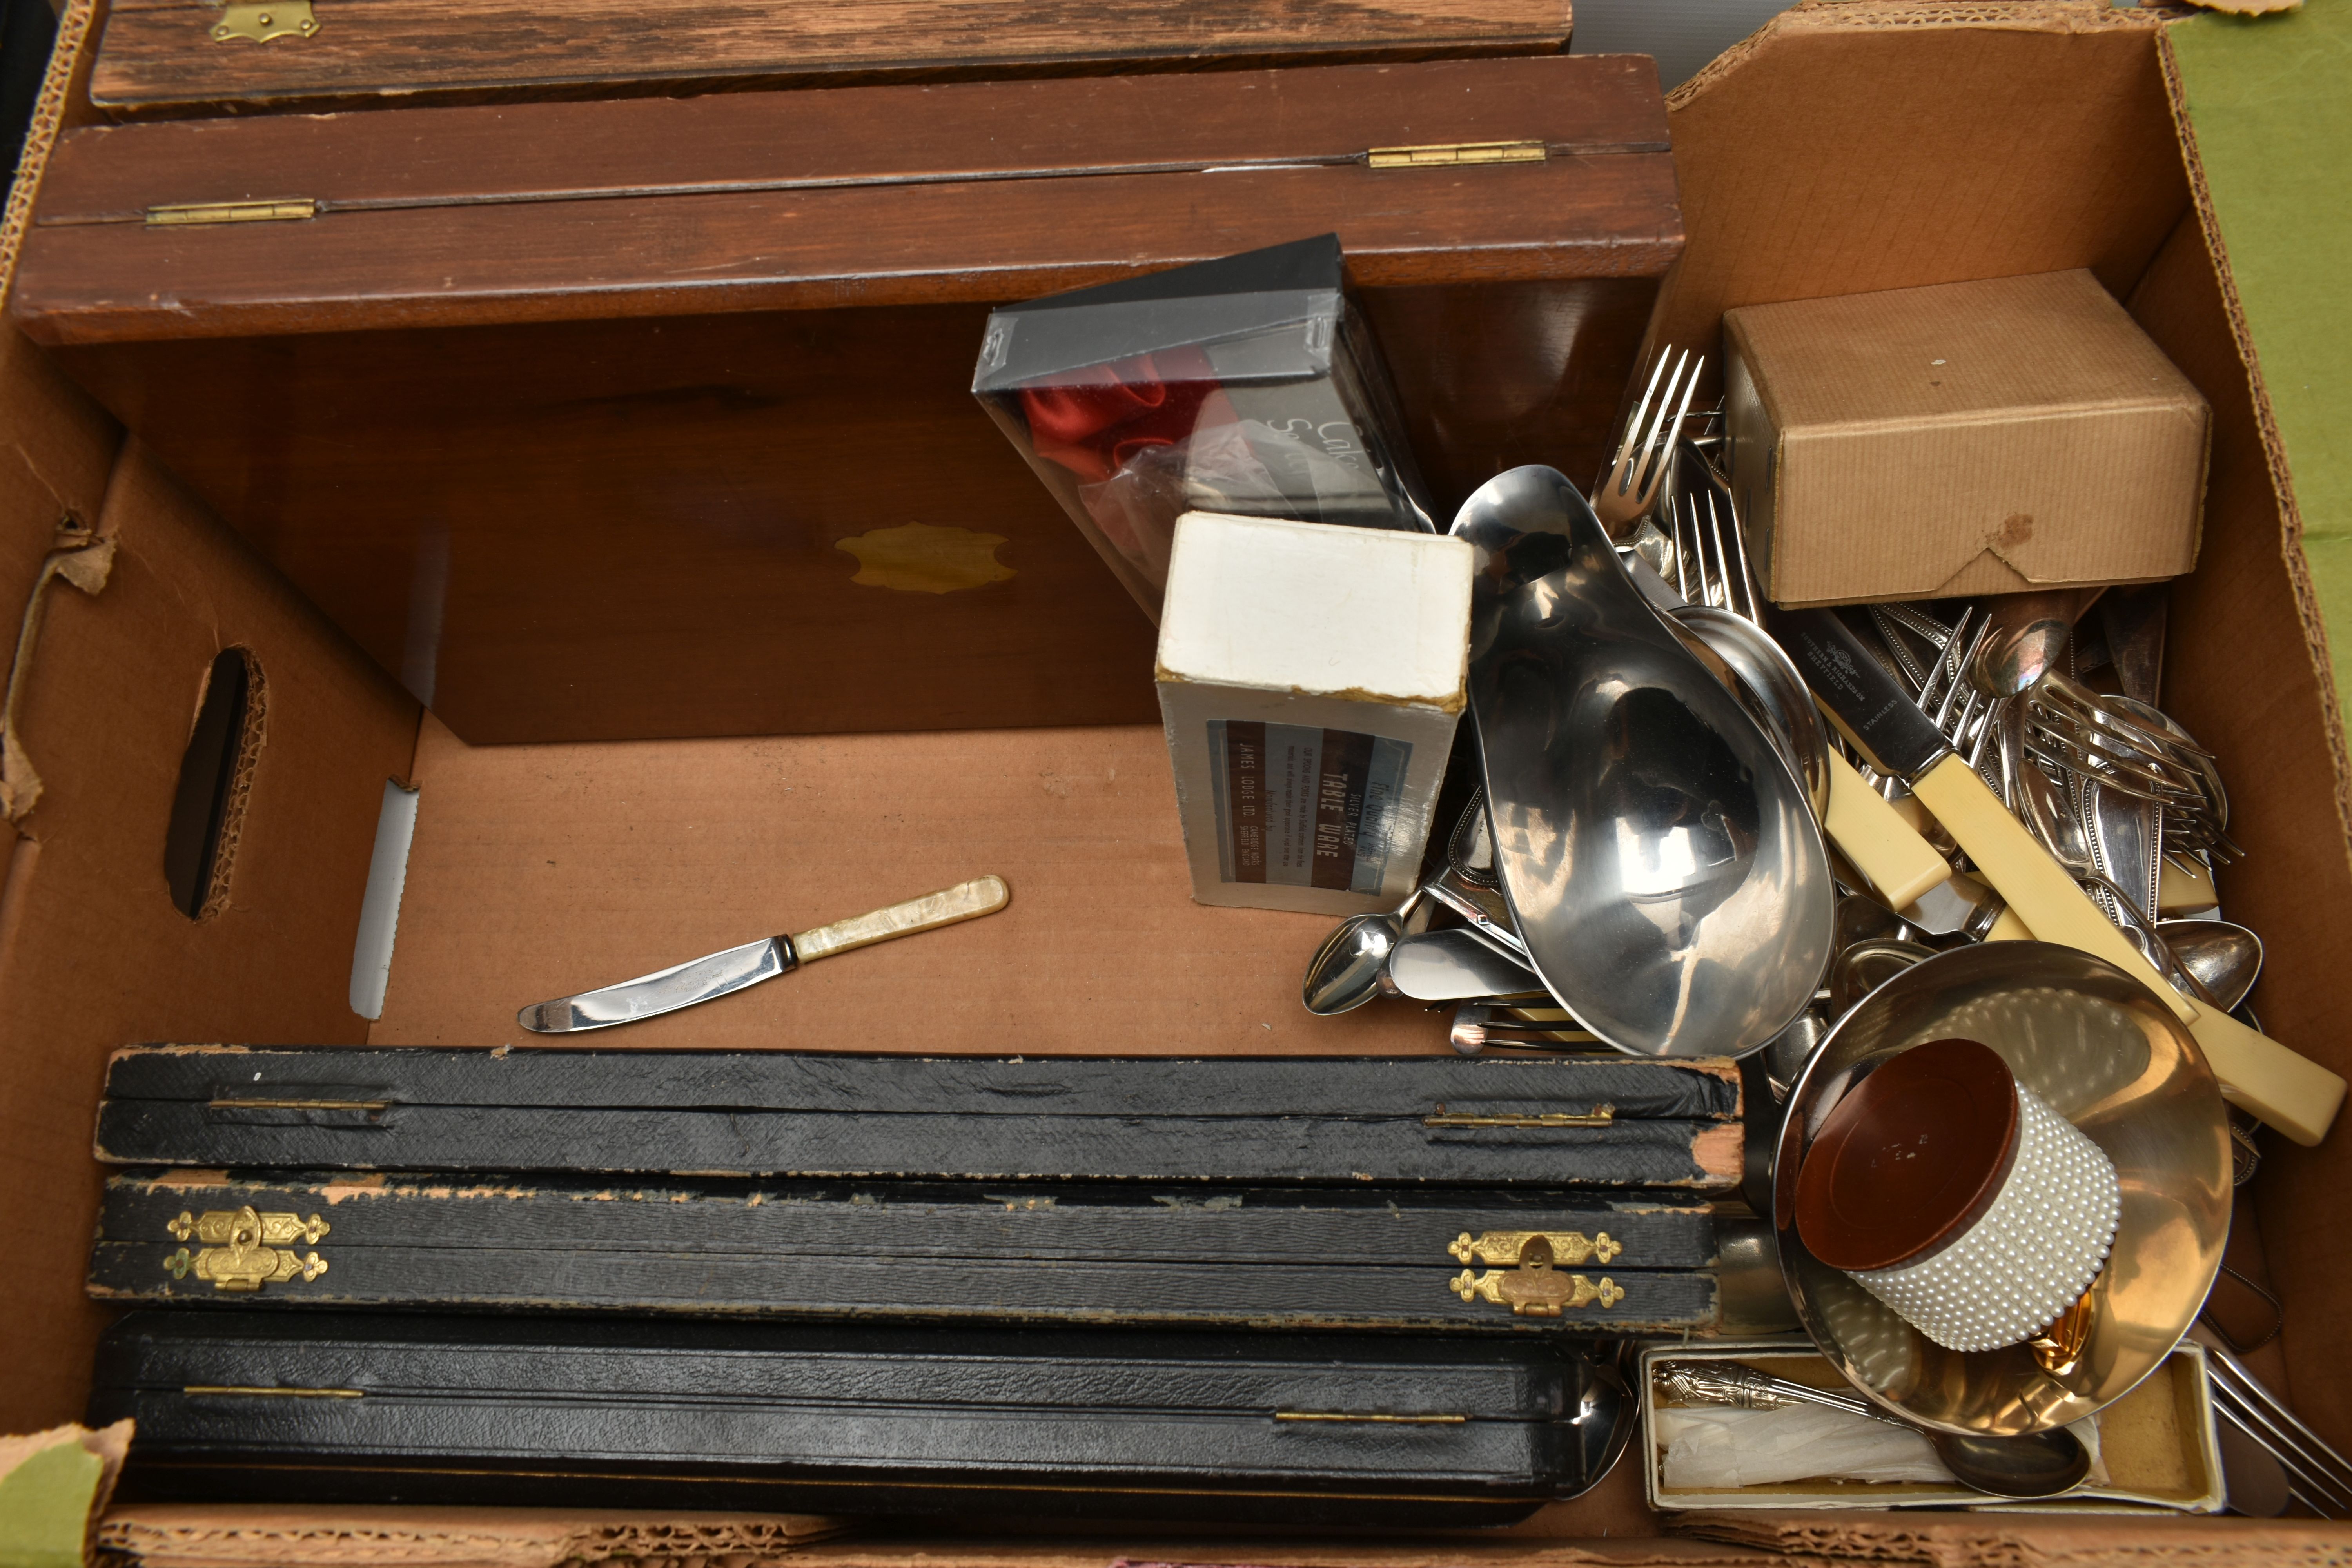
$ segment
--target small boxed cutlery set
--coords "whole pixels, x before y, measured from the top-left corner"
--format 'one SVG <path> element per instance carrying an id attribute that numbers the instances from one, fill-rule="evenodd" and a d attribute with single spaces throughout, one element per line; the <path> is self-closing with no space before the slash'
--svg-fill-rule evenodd
<path id="1" fill-rule="evenodd" d="M 2277 563 L 2240 538 L 2247 433 L 2234 341 L 2179 328 L 2204 242 L 2023 247 L 1954 268 L 1765 266 L 1798 211 L 1740 205 L 1769 176 L 1709 103 L 1788 131 L 1742 70 L 1801 83 L 1816 47 L 1851 81 L 1989 27 L 1940 16 L 1872 28 L 1807 7 L 1666 103 L 1643 59 L 1530 50 L 1541 17 L 1355 16 L 1307 29 L 1349 62 L 1273 68 L 1211 17 L 1181 69 L 1116 75 L 1030 33 L 887 57 L 805 19 L 671 38 L 617 91 L 609 60 L 549 68 L 510 40 L 465 68 L 306 46 L 404 13 L 203 14 L 247 58 L 187 52 L 164 3 L 117 9 L 80 86 L 91 113 L 42 145 L 10 318 L 127 431 L 156 502 L 209 542 L 177 568 L 114 522 L 58 533 L 61 636 L 155 585 L 249 576 L 373 706 L 336 730 L 303 668 L 189 624 L 212 665 L 172 797 L 172 918 L 219 949 L 185 1009 L 124 1005 L 69 1119 L 96 1158 L 74 1366 L 91 1424 L 133 1423 L 112 1539 L 157 1541 L 205 1509 L 824 1516 L 912 1531 L 1169 1524 L 1409 1532 L 1637 1516 L 1744 1542 L 1778 1510 L 2352 1514 L 2352 1463 L 2284 1399 L 2254 1194 L 2333 1158 L 2346 1083 L 2315 981 L 2263 973 L 2315 961 L 2264 864 L 2294 854 L 2275 766 L 2211 673 L 2217 605 Z M 410 760 L 350 840 L 351 1011 L 258 1002 L 303 921 L 252 937 L 291 758 L 407 725 Z M 78 867 L 76 839 L 26 831 L 10 872 Z M 7 807 L 31 813 L 11 685 Z M 2084 55 L 2145 37 L 2102 8 Z"/>

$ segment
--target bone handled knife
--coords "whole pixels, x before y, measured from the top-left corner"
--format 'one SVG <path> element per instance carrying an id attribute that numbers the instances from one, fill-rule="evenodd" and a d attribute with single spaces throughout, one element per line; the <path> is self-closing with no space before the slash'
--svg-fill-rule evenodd
<path id="1" fill-rule="evenodd" d="M 2087 952 L 2132 974 L 2179 1017 L 2199 1042 L 2230 1100 L 2299 1143 L 2315 1145 L 2324 1137 L 2347 1093 L 2345 1079 L 2214 1008 L 2199 1005 L 2171 988 L 2126 934 L 2111 923 L 2073 878 L 2031 835 L 1837 616 L 1829 610 L 1768 610 L 1763 624 L 1792 658 L 1819 700 L 1882 771 L 1899 776 L 1961 847 L 2035 938 Z"/>
<path id="2" fill-rule="evenodd" d="M 992 874 L 876 911 L 802 932 L 762 939 L 609 986 L 528 1006 L 517 1015 L 522 1027 L 539 1034 L 565 1034 L 609 1027 L 661 1015 L 733 993 L 822 958 L 993 913 L 1009 903 L 1009 889 L 1002 879 Z"/>

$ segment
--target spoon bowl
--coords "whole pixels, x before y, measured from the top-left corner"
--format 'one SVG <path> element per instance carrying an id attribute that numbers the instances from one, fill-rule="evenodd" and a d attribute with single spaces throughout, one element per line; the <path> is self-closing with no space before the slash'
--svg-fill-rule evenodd
<path id="1" fill-rule="evenodd" d="M 1402 921 L 1397 913 L 1372 913 L 1348 917 L 1328 936 L 1308 963 L 1301 997 L 1308 1012 L 1320 1016 L 1337 1015 L 1363 1005 L 1381 994 L 1382 976 L 1391 954 L 1402 936 Z"/>
<path id="2" fill-rule="evenodd" d="M 2086 1447 L 2072 1431 L 2060 1427 L 2013 1437 L 1965 1436 L 1943 1432 L 1927 1433 L 1939 1458 L 1961 1483 L 1991 1495 L 2009 1498 L 2041 1498 L 2061 1494 L 2079 1485 L 2088 1474 L 2092 1459 Z"/>
<path id="3" fill-rule="evenodd" d="M 2264 954 L 2263 943 L 2256 932 L 2232 922 L 2215 920 L 2174 920 L 2158 921 L 2157 931 L 2181 966 L 2189 971 L 2226 1011 L 2239 1007 L 2261 973 Z"/>

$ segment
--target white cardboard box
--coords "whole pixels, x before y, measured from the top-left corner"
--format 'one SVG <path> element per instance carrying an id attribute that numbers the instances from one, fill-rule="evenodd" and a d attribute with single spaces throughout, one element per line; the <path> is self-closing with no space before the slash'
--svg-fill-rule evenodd
<path id="1" fill-rule="evenodd" d="M 1413 887 L 1466 692 L 1467 633 L 1474 552 L 1465 542 L 1443 536 L 1192 511 L 1177 521 L 1155 670 L 1196 899 L 1201 903 L 1343 915 L 1394 908 Z"/>

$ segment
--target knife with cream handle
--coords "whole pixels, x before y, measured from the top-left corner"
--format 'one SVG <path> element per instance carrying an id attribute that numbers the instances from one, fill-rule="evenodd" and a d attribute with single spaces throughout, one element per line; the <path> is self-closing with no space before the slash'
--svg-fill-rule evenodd
<path id="1" fill-rule="evenodd" d="M 525 1007 L 517 1016 L 522 1027 L 539 1034 L 564 1034 L 607 1027 L 664 1014 L 735 992 L 821 958 L 992 913 L 1007 906 L 1010 892 L 1002 879 L 990 875 L 890 907 L 795 934 L 763 939 L 610 986 Z"/>
<path id="2" fill-rule="evenodd" d="M 1855 869 L 1895 909 L 1906 907 L 1952 875 L 1950 864 L 1883 797 L 1866 784 L 1857 771 L 1832 750 L 1830 755 L 1830 798 L 1822 821 L 1823 830 Z"/>
<path id="3" fill-rule="evenodd" d="M 2101 958 L 2137 978 L 2180 1018 L 2201 1046 L 2229 1100 L 2298 1142 L 2314 1146 L 2324 1137 L 2346 1095 L 2345 1079 L 2212 1007 L 2200 1005 L 2171 988 L 2126 933 L 2108 921 L 2067 870 L 2047 853 L 1869 653 L 1844 622 L 1829 610 L 1767 610 L 1764 624 L 1792 658 L 1821 701 L 1880 770 L 1902 778 L 2038 940 L 2069 945 Z"/>

